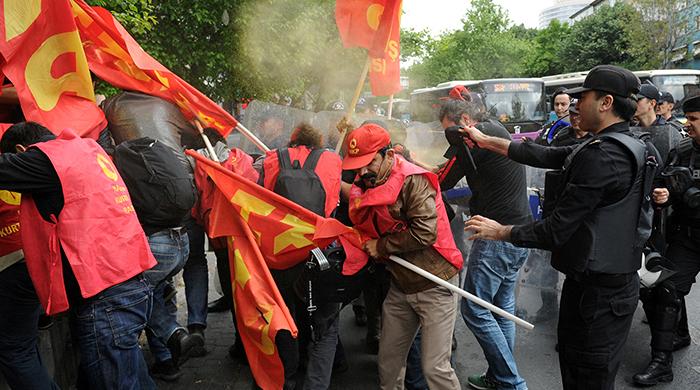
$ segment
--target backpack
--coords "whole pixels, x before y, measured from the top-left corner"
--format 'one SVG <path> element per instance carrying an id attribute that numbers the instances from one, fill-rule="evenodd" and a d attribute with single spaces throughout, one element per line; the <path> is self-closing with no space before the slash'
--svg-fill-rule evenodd
<path id="1" fill-rule="evenodd" d="M 193 179 L 183 165 L 176 151 L 158 140 L 146 137 L 125 141 L 117 146 L 114 156 L 114 162 L 127 187 L 140 223 L 144 226 L 159 228 L 171 228 L 181 226 L 183 219 L 191 210 L 196 200 L 196 190 Z"/>
<path id="2" fill-rule="evenodd" d="M 322 149 L 312 149 L 305 162 L 303 168 L 300 164 L 298 160 L 291 161 L 288 148 L 277 149 L 277 155 L 279 163 L 279 173 L 273 189 L 274 192 L 319 215 L 325 217 L 325 209 L 326 193 L 320 179 L 315 171 L 316 167 L 321 155 L 325 151 Z"/>

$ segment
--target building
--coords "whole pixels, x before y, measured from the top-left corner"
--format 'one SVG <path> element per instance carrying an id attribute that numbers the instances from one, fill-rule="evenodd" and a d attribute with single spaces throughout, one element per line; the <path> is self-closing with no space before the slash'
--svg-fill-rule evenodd
<path id="1" fill-rule="evenodd" d="M 545 28 L 554 20 L 559 20 L 561 23 L 572 24 L 573 20 L 569 17 L 588 5 L 588 1 L 576 0 L 556 0 L 554 5 L 543 10 L 539 15 L 539 28 L 541 29 Z"/>
<path id="2" fill-rule="evenodd" d="M 612 6 L 618 1 L 615 0 L 594 0 L 587 5 L 580 9 L 576 12 L 569 16 L 572 22 L 576 22 L 594 13 L 598 9 L 603 6 L 607 5 Z"/>
<path id="3" fill-rule="evenodd" d="M 678 12 L 680 23 L 684 28 L 680 30 L 676 43 L 672 52 L 672 62 L 674 68 L 700 69 L 700 2 L 696 0 L 688 0 L 680 4 Z"/>

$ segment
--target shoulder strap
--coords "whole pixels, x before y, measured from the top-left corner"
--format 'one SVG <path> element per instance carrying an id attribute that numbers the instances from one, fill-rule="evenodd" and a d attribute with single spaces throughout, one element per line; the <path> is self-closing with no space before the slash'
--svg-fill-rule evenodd
<path id="1" fill-rule="evenodd" d="M 292 166 L 288 149 L 286 148 L 280 148 L 278 149 L 277 150 L 277 155 L 279 164 L 279 168 L 280 170 L 285 169 L 292 169 Z"/>
<path id="2" fill-rule="evenodd" d="M 321 155 L 324 151 L 323 149 L 312 149 L 306 160 L 302 169 L 314 171 L 316 167 Z"/>
<path id="3" fill-rule="evenodd" d="M 648 147 L 647 143 L 638 139 L 624 134 L 618 133 L 608 133 L 610 134 L 605 134 L 600 138 L 608 138 L 612 139 L 616 141 L 630 151 L 633 155 L 637 164 L 638 169 L 644 164 L 646 147 Z M 644 148 L 640 154 L 640 145 Z"/>

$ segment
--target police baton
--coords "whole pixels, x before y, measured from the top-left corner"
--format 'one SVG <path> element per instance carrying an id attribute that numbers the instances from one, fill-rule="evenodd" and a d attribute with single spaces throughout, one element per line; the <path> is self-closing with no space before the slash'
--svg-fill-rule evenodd
<path id="1" fill-rule="evenodd" d="M 485 301 L 446 281 L 414 265 L 409 262 L 394 255 L 390 255 L 389 259 L 394 262 L 436 283 L 441 286 L 446 288 L 453 292 L 458 294 L 466 299 L 503 317 L 528 330 L 534 329 L 534 325 L 490 303 Z"/>

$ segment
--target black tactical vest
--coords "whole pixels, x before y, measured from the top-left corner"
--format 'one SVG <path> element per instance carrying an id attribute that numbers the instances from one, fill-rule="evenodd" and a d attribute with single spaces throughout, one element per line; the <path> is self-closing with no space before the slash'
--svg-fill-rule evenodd
<path id="1" fill-rule="evenodd" d="M 700 188 L 700 147 L 690 138 L 686 138 L 681 143 L 674 151 L 675 153 L 669 163 L 669 167 L 687 167 L 691 171 L 693 184 L 696 188 Z M 671 223 L 674 225 L 688 226 L 694 228 L 700 228 L 700 208 L 688 207 L 683 200 L 682 194 L 677 194 L 671 191 L 671 196 L 673 203 L 673 211 L 670 217 Z"/>
<path id="2" fill-rule="evenodd" d="M 627 149 L 635 157 L 636 176 L 629 190 L 623 199 L 613 204 L 596 209 L 585 218 L 575 233 L 562 247 L 552 250 L 552 266 L 564 274 L 589 272 L 594 273 L 617 274 L 636 272 L 640 268 L 642 248 L 637 230 L 643 195 L 642 191 L 646 153 L 646 145 L 638 139 L 623 134 L 613 133 L 595 137 L 582 144 L 567 159 L 562 174 L 563 184 L 568 182 L 568 168 L 578 152 L 594 141 L 603 142 L 615 142 Z M 566 185 L 559 185 L 560 192 Z"/>

